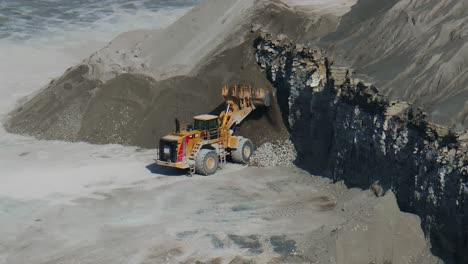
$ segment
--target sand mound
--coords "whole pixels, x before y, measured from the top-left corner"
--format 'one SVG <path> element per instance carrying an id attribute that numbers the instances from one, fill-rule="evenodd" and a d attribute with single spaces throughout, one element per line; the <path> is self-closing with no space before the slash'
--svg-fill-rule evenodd
<path id="1" fill-rule="evenodd" d="M 189 122 L 194 115 L 219 110 L 224 101 L 219 92 L 221 85 L 225 83 L 235 83 L 250 79 L 248 76 L 253 73 L 249 67 L 237 74 L 223 75 L 218 75 L 219 70 L 229 74 L 229 69 L 240 67 L 241 61 L 237 63 L 221 62 L 230 57 L 239 57 L 240 47 L 226 52 L 222 58 L 215 58 L 212 63 L 203 68 L 203 78 L 184 76 L 179 76 L 159 81 L 145 75 L 137 74 L 122 74 L 104 83 L 97 81 L 91 81 L 82 76 L 89 70 L 85 65 L 66 73 L 60 80 L 56 81 L 41 93 L 15 111 L 7 125 L 8 130 L 18 133 L 25 133 L 46 139 L 59 139 L 71 141 L 84 141 L 101 144 L 108 143 L 115 143 L 148 147 L 155 147 L 160 137 L 174 129 L 174 118 L 178 118 L 184 122 Z M 264 136 L 268 137 L 267 133 L 256 137 L 248 132 L 268 127 L 271 136 L 283 137 L 287 134 L 281 121 L 276 122 L 279 110 L 274 106 L 268 112 L 260 111 L 251 117 L 259 121 L 247 123 L 244 135 L 260 141 Z M 269 87 L 266 79 L 252 79 L 250 83 L 255 86 L 264 87 Z M 256 76 L 263 76 L 260 72 Z"/>
<path id="2" fill-rule="evenodd" d="M 9 132 L 29 134 L 45 139 L 57 139 L 71 141 L 85 141 L 93 143 L 118 143 L 152 148 L 156 146 L 160 137 L 173 130 L 175 116 L 183 122 L 190 122 L 192 115 L 220 111 L 223 100 L 219 92 L 223 85 L 241 83 L 271 89 L 271 85 L 256 63 L 254 56 L 255 40 L 263 29 L 276 34 L 286 33 L 293 39 L 312 39 L 330 32 L 337 24 L 336 18 L 299 15 L 280 2 L 248 1 L 217 1 L 207 0 L 166 29 L 153 31 L 143 30 L 122 34 L 100 51 L 94 54 L 80 65 L 68 70 L 62 77 L 54 81 L 36 96 L 11 113 L 11 117 L 5 126 Z M 258 109 L 242 126 L 240 132 L 243 136 L 251 138 L 257 146 L 269 141 L 284 139 L 288 136 L 277 104 L 267 109 Z"/>
<path id="3" fill-rule="evenodd" d="M 415 215 L 405 213 L 401 212 L 396 202 L 395 196 L 390 190 L 382 197 L 375 199 L 365 192 L 360 193 L 345 203 L 342 209 L 349 219 L 346 223 L 338 227 L 334 236 L 336 245 L 336 263 L 419 263 L 442 263 L 437 258 L 433 257 L 428 249 L 424 235 L 420 228 L 421 220 Z"/>
<path id="4" fill-rule="evenodd" d="M 361 0 L 343 19 L 337 31 L 324 39 L 323 44 L 329 48 L 334 48 L 344 62 L 355 67 L 358 73 L 364 73 L 370 76 L 385 93 L 393 98 L 414 102 L 429 111 L 433 120 L 438 123 L 455 126 L 460 129 L 468 127 L 468 107 L 465 103 L 468 98 L 468 69 L 467 65 L 468 57 L 468 45 L 466 41 L 468 29 L 467 1 L 445 0 L 399 0 L 381 1 Z"/>
<path id="5" fill-rule="evenodd" d="M 108 80 L 122 73 L 144 73 L 158 80 L 175 76 L 188 74 L 195 66 L 203 60 L 219 45 L 223 43 L 224 39 L 247 20 L 255 9 L 255 0 L 206 0 L 191 10 L 187 14 L 165 29 L 149 30 L 141 30 L 124 33 L 113 40 L 110 44 L 87 59 L 84 63 L 91 66 L 88 78 L 93 79 Z"/>

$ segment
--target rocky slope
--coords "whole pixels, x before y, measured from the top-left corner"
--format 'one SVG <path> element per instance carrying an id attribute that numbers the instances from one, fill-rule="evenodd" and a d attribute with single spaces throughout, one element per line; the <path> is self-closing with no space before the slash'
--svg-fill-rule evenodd
<path id="1" fill-rule="evenodd" d="M 454 133 L 446 128 L 428 122 L 424 112 L 404 102 L 387 100 L 374 85 L 365 85 L 362 81 L 351 77 L 351 70 L 333 65 L 333 60 L 326 56 L 323 51 L 317 48 L 296 44 L 283 36 L 272 37 L 269 33 L 259 39 L 256 55 L 259 65 L 266 70 L 266 74 L 277 89 L 281 109 L 298 153 L 297 164 L 311 172 L 330 177 L 337 181 L 344 180 L 349 187 L 374 188 L 379 195 L 390 189 L 394 192 L 401 208 L 405 211 L 417 213 L 421 217 L 424 230 L 431 239 L 435 252 L 449 263 L 460 263 L 468 261 L 466 253 L 468 249 L 468 233 L 466 227 L 468 223 L 468 135 Z"/>
<path id="2" fill-rule="evenodd" d="M 342 63 L 354 67 L 360 74 L 365 74 L 377 83 L 382 92 L 394 99 L 402 99 L 423 107 L 428 111 L 430 120 L 461 130 L 468 127 L 468 101 L 468 1 L 462 0 L 389 0 L 380 1 L 360 0 L 344 18 L 336 32 L 322 39 L 321 45 L 330 51 L 334 51 Z"/>

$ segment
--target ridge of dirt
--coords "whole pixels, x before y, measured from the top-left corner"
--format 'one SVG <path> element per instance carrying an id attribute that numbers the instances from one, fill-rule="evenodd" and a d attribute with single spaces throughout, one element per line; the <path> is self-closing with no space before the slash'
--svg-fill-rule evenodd
<path id="1" fill-rule="evenodd" d="M 461 131 L 468 127 L 468 46 L 467 42 L 468 34 L 468 2 L 453 0 L 384 0 L 380 1 L 366 0 L 360 0 L 343 18 L 337 30 L 322 39 L 321 44 L 327 51 L 334 51 L 335 57 L 340 58 L 341 64 L 354 68 L 358 73 L 366 75 L 367 79 L 373 82 L 387 95 L 392 99 L 404 100 L 422 107 L 429 112 L 432 121 Z"/>

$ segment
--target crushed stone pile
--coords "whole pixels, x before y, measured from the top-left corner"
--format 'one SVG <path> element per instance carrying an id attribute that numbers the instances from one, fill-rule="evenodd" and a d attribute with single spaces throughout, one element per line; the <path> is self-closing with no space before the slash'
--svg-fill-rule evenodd
<path id="1" fill-rule="evenodd" d="M 293 143 L 288 138 L 288 140 L 272 142 L 267 142 L 262 145 L 257 149 L 253 155 L 251 160 L 251 164 L 256 166 L 263 167 L 295 167 L 294 163 L 297 157 L 297 153 Z"/>

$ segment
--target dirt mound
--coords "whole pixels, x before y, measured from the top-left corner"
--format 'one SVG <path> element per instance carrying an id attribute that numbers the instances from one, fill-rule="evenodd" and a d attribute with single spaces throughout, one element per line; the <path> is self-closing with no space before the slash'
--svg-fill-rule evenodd
<path id="1" fill-rule="evenodd" d="M 336 258 L 337 263 L 409 263 L 441 263 L 441 261 L 431 255 L 428 249 L 424 235 L 420 228 L 420 219 L 415 215 L 404 213 L 400 211 L 396 202 L 395 195 L 391 192 L 386 193 L 383 197 L 377 198 L 370 198 L 368 193 L 363 192 L 357 195 L 345 203 L 342 208 L 349 219 L 346 223 L 340 226 L 335 230 Z"/>
<path id="2" fill-rule="evenodd" d="M 348 64 L 355 68 L 358 73 L 363 73 L 371 76 L 384 93 L 395 99 L 401 99 L 415 103 L 423 107 L 430 112 L 432 120 L 441 124 L 454 126 L 459 129 L 468 127 L 467 111 L 468 87 L 468 52 L 467 35 L 468 29 L 467 2 L 454 0 L 412 0 L 408 1 L 398 0 L 377 1 L 369 0 L 360 0 L 343 19 L 337 31 L 323 39 L 322 43 L 328 50 L 334 49 L 341 58 L 343 64 Z"/>
<path id="3" fill-rule="evenodd" d="M 78 139 L 78 135 L 83 119 L 84 112 L 95 91 L 96 87 L 100 85 L 101 81 L 93 81 L 83 77 L 89 70 L 88 66 L 82 66 L 68 70 L 61 78 L 52 81 L 49 86 L 24 104 L 17 108 L 10 114 L 11 118 L 5 125 L 8 131 L 21 134 L 29 134 L 39 138 L 60 139 L 74 141 Z"/>
<path id="4" fill-rule="evenodd" d="M 149 30 L 139 30 L 123 33 L 113 40 L 105 47 L 84 61 L 91 69 L 87 77 L 91 79 L 97 79 L 107 81 L 118 75 L 125 73 L 142 73 L 159 80 L 181 75 L 186 75 L 198 64 L 208 58 L 215 48 L 223 43 L 225 38 L 237 31 L 239 26 L 246 22 L 256 9 L 257 1 L 253 0 L 204 0 L 185 15 L 166 28 Z M 238 32 L 238 38 L 233 45 L 239 44 L 247 32 Z M 223 45 L 225 49 L 233 46 Z"/>
<path id="5" fill-rule="evenodd" d="M 235 29 L 217 36 L 219 41 L 204 46 L 203 51 L 204 56 L 191 59 L 190 66 L 179 72 L 172 72 L 177 75 L 166 79 L 155 72 L 168 63 L 150 65 L 142 71 L 133 67 L 133 59 L 154 58 L 162 54 L 169 57 L 192 56 L 188 53 L 189 46 L 178 47 L 180 41 L 194 41 L 207 32 L 200 28 L 198 33 L 183 37 L 189 39 L 170 38 L 160 45 L 149 45 L 155 41 L 156 35 L 140 42 L 139 38 L 145 35 L 143 31 L 131 32 L 120 36 L 105 48 L 94 54 L 81 65 L 68 70 L 62 77 L 55 81 L 33 98 L 11 113 L 11 117 L 5 126 L 9 132 L 33 135 L 43 139 L 57 139 L 71 141 L 85 141 L 93 143 L 115 143 L 152 148 L 156 146 L 160 137 L 174 129 L 174 118 L 178 118 L 183 122 L 190 122 L 193 115 L 221 111 L 223 102 L 220 92 L 221 86 L 241 83 L 269 89 L 274 93 L 269 82 L 255 61 L 255 40 L 263 29 L 279 34 L 286 33 L 293 39 L 315 38 L 333 30 L 338 23 L 335 17 L 311 17 L 305 14 L 299 15 L 280 2 L 256 2 L 255 12 L 251 10 L 249 18 L 240 22 L 239 14 L 228 8 L 233 4 L 224 0 L 216 4 L 218 9 L 226 13 Z M 258 109 L 244 122 L 239 133 L 252 139 L 257 146 L 271 140 L 282 140 L 288 136 L 278 107 L 275 102 L 269 109 Z M 182 25 L 187 24 L 187 19 L 205 14 L 215 7 L 203 3 L 160 34 L 185 34 Z M 146 55 L 129 56 L 136 45 L 145 46 Z M 207 22 L 204 18 L 197 22 L 203 24 Z M 119 65 L 119 70 L 114 69 L 114 65 Z M 226 30 L 224 23 L 220 30 Z M 175 45 L 170 48 L 170 40 Z M 238 7 L 245 8 L 245 3 Z"/>
<path id="6" fill-rule="evenodd" d="M 31 134 L 44 139 L 58 139 L 70 141 L 85 141 L 98 144 L 113 143 L 146 147 L 155 147 L 160 137 L 174 129 L 174 118 L 178 118 L 183 122 L 190 122 L 194 115 L 219 111 L 223 108 L 223 99 L 220 93 L 220 88 L 224 84 L 233 84 L 250 80 L 248 83 L 256 87 L 271 87 L 265 78 L 253 78 L 264 75 L 254 70 L 255 62 L 242 60 L 244 47 L 240 46 L 227 51 L 214 59 L 200 70 L 200 77 L 179 76 L 159 81 L 145 75 L 137 74 L 122 74 L 104 83 L 97 81 L 91 81 L 82 76 L 87 73 L 87 66 L 82 66 L 67 73 L 60 79 L 15 111 L 7 124 L 7 128 L 10 132 Z M 280 112 L 275 104 L 270 110 L 260 110 L 251 117 L 255 122 L 246 121 L 246 126 L 240 130 L 243 135 L 252 137 L 259 145 L 266 138 L 281 138 L 287 134 L 281 121 L 277 122 Z M 262 135 L 252 132 L 260 130 L 266 131 Z"/>

